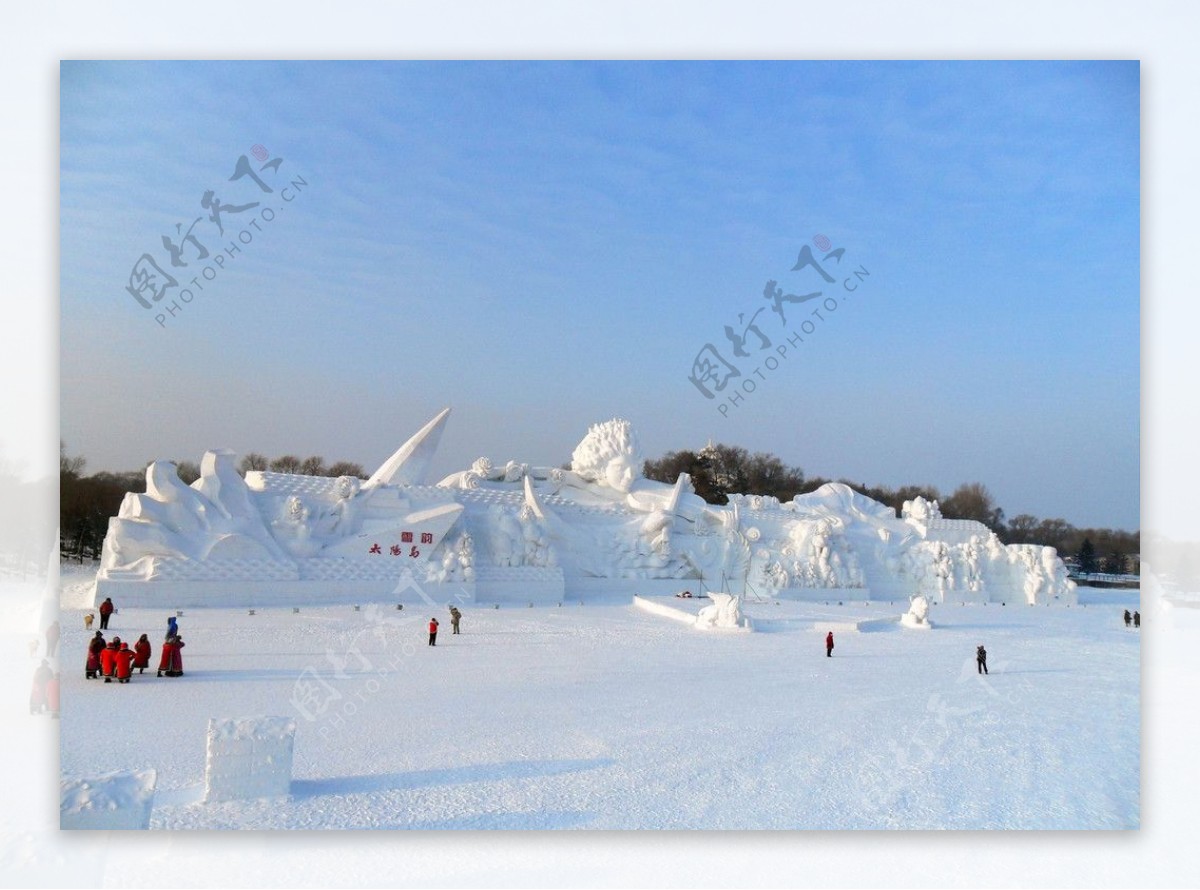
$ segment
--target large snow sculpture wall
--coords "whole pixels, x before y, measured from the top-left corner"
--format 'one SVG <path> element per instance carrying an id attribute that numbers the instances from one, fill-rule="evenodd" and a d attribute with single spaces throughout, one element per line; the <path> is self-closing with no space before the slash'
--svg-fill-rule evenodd
<path id="1" fill-rule="evenodd" d="M 120 605 L 231 605 L 405 598 L 550 602 L 589 595 L 675 592 L 681 580 L 697 590 L 773 597 L 904 600 L 920 594 L 931 603 L 954 601 L 1072 602 L 1075 588 L 1053 549 L 1023 545 L 1005 546 L 985 525 L 943 518 L 937 503 L 918 498 L 905 503 L 900 514 L 836 482 L 782 504 L 776 498 L 735 494 L 722 506 L 704 503 L 686 473 L 670 484 L 645 479 L 636 435 L 627 420 L 615 419 L 592 426 L 573 452 L 570 470 L 482 457 L 433 486 L 425 478 L 449 410 L 437 415 L 365 481 L 250 471 L 242 480 L 231 452 L 209 451 L 201 462 L 201 478 L 190 487 L 179 481 L 173 465 L 159 460 L 147 468 L 147 492 L 128 496 L 108 528 L 96 597 L 112 596 Z"/>

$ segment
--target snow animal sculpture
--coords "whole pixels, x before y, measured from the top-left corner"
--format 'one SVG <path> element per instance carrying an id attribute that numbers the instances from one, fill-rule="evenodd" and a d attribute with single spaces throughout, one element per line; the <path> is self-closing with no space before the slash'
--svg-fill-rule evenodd
<path id="1" fill-rule="evenodd" d="M 716 592 L 711 592 L 709 596 L 713 603 L 702 608 L 696 618 L 695 627 L 703 629 L 734 629 L 743 627 L 743 619 L 740 609 L 740 597 L 732 594 Z"/>
<path id="2" fill-rule="evenodd" d="M 909 610 L 901 618 L 901 622 L 904 626 L 916 629 L 927 629 L 933 626 L 928 617 L 930 605 L 926 597 L 918 594 L 912 597 Z"/>

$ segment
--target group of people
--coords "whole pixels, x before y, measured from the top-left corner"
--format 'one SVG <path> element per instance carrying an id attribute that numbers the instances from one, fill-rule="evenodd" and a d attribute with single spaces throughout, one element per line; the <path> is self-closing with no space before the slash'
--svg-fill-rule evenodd
<path id="1" fill-rule="evenodd" d="M 452 605 L 449 609 L 451 616 L 452 634 L 460 634 L 460 623 L 462 616 L 461 612 L 457 607 Z M 436 617 L 431 617 L 429 625 L 429 646 L 436 646 L 437 633 L 440 625 Z"/>
<path id="2" fill-rule="evenodd" d="M 119 683 L 129 683 L 135 670 L 140 674 L 150 667 L 152 647 L 147 634 L 143 633 L 132 648 L 118 636 L 114 635 L 111 641 L 106 641 L 102 630 L 98 630 L 89 644 L 85 669 L 85 679 L 103 678 L 106 684 L 115 680 Z M 183 675 L 182 650 L 185 644 L 179 632 L 176 618 L 172 615 L 168 620 L 166 636 L 162 645 L 157 676 L 177 677 Z M 107 628 L 106 616 L 101 606 L 102 628 Z"/>
<path id="3" fill-rule="evenodd" d="M 1135 611 L 1131 614 L 1127 608 L 1124 612 L 1124 622 L 1126 627 L 1132 626 L 1139 629 L 1141 620 L 1139 611 Z"/>

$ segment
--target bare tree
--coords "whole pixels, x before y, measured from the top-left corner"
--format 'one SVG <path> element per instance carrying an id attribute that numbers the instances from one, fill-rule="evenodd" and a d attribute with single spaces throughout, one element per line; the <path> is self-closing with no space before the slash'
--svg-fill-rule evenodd
<path id="1" fill-rule="evenodd" d="M 301 472 L 302 463 L 301 459 L 294 455 L 285 455 L 271 461 L 269 466 L 271 471 L 281 473 L 286 473 L 297 474 Z"/>
<path id="2" fill-rule="evenodd" d="M 1003 522 L 1003 510 L 995 504 L 990 492 L 983 484 L 977 482 L 960 485 L 951 495 L 940 502 L 941 513 L 947 518 L 974 520 L 982 523 L 994 531 L 1001 530 Z"/>
<path id="3" fill-rule="evenodd" d="M 196 463 L 189 461 L 181 461 L 176 463 L 177 474 L 182 482 L 188 485 L 200 478 L 200 468 Z"/>
<path id="4" fill-rule="evenodd" d="M 339 461 L 330 466 L 326 469 L 325 474 L 331 477 L 351 476 L 364 479 L 369 478 L 360 464 L 354 462 L 344 461 Z"/>
<path id="5" fill-rule="evenodd" d="M 268 459 L 262 454 L 256 452 L 252 452 L 245 455 L 241 460 L 239 464 L 239 471 L 243 476 L 250 471 L 264 471 L 268 469 L 269 465 Z"/>
<path id="6" fill-rule="evenodd" d="M 323 458 L 319 456 L 310 456 L 303 460 L 300 467 L 300 472 L 305 475 L 320 476 L 327 475 Z"/>

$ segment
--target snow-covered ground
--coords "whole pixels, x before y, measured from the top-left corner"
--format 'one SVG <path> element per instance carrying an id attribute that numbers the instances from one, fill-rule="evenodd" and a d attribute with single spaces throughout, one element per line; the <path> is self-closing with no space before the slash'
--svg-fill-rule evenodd
<path id="1" fill-rule="evenodd" d="M 86 632 L 82 620 L 86 576 L 64 577 L 62 665 L 61 771 L 65 777 L 153 767 L 159 778 L 151 828 L 249 828 L 556 829 L 1139 828 L 1139 634 L 1120 623 L 1121 609 L 1138 607 L 1138 591 L 1081 591 L 1079 607 L 935 605 L 930 633 L 877 621 L 868 632 L 835 629 L 835 655 L 825 658 L 822 628 L 898 616 L 907 604 L 745 604 L 751 619 L 787 614 L 769 633 L 702 632 L 621 602 L 532 608 L 464 607 L 463 634 L 453 637 L 446 613 L 435 649 L 426 645 L 428 613 L 352 607 L 188 611 L 178 620 L 185 641 L 183 678 L 136 677 L 128 686 L 83 679 Z M 209 717 L 296 717 L 295 770 L 289 799 L 204 803 L 205 731 Z M 121 609 L 109 627 L 126 641 L 148 632 L 158 657 L 167 611 Z M 990 676 L 977 675 L 973 655 L 979 642 L 988 646 Z"/>

